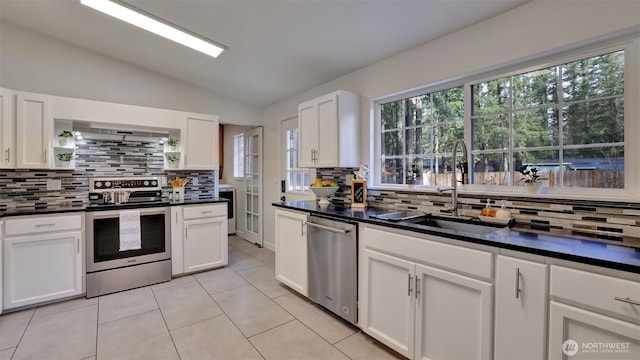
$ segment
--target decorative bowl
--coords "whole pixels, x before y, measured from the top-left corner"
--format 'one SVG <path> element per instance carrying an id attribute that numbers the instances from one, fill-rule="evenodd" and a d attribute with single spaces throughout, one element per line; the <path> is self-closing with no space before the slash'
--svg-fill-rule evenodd
<path id="1" fill-rule="evenodd" d="M 321 205 L 326 205 L 330 204 L 328 198 L 334 194 L 340 188 L 338 187 L 310 187 L 310 189 L 314 192 L 316 196 L 320 197 L 320 199 L 318 203 Z"/>

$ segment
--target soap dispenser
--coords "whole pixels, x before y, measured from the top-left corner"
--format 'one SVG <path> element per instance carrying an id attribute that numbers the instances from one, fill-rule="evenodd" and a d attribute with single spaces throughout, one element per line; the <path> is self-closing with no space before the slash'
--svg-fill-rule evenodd
<path id="1" fill-rule="evenodd" d="M 502 203 L 501 208 L 496 211 L 496 218 L 505 219 L 510 219 L 512 214 L 510 210 L 506 209 L 505 204 L 505 200 L 502 200 Z"/>
<path id="2" fill-rule="evenodd" d="M 481 210 L 481 216 L 491 217 L 495 217 L 496 215 L 496 209 L 491 208 L 490 203 L 490 199 L 487 199 L 485 208 Z"/>

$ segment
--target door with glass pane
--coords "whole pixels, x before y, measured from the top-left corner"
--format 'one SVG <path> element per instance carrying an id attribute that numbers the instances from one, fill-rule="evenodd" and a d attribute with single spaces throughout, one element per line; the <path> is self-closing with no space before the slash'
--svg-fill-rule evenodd
<path id="1" fill-rule="evenodd" d="M 262 230 L 262 176 L 262 128 L 258 127 L 244 133 L 244 166 L 245 190 L 245 228 L 244 237 L 251 242 L 262 246 L 263 239 Z"/>

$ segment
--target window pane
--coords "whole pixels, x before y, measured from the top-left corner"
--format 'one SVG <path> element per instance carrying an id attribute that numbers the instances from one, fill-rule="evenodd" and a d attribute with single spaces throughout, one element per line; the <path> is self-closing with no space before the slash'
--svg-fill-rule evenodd
<path id="1" fill-rule="evenodd" d="M 520 111 L 513 114 L 513 145 L 515 148 L 536 147 L 558 145 L 558 111 L 554 108 L 537 108 L 539 109 Z"/>
<path id="2" fill-rule="evenodd" d="M 381 105 L 382 130 L 395 129 L 402 128 L 404 121 L 404 102 L 405 101 L 401 100 Z"/>
<path id="3" fill-rule="evenodd" d="M 523 175 L 517 171 L 527 164 L 528 169 L 535 168 L 538 170 L 539 180 L 544 186 L 559 186 L 560 184 L 558 177 L 559 171 L 562 170 L 566 163 L 560 164 L 559 155 L 559 151 L 554 149 L 553 150 L 527 151 L 518 152 L 514 153 L 514 185 L 522 185 L 525 180 Z"/>
<path id="4" fill-rule="evenodd" d="M 565 145 L 571 145 L 624 142 L 624 101 L 621 96 L 620 98 L 611 98 L 603 100 L 578 103 L 564 107 L 563 116 L 563 141 Z"/>
<path id="5" fill-rule="evenodd" d="M 423 142 L 423 135 L 422 137 L 423 129 L 421 128 L 413 128 L 405 130 L 405 141 L 406 143 L 405 154 L 422 154 L 424 145 Z"/>
<path id="6" fill-rule="evenodd" d="M 383 147 L 384 150 L 383 154 L 388 156 L 393 155 L 403 155 L 404 141 L 403 131 L 390 131 L 388 132 L 384 132 L 382 137 Z"/>
<path id="7" fill-rule="evenodd" d="M 624 189 L 624 147 L 620 146 L 618 147 L 586 148 L 582 149 L 564 150 L 564 160 L 567 165 L 564 174 L 564 187 L 610 188 Z"/>
<path id="8" fill-rule="evenodd" d="M 485 153 L 475 154 L 473 157 L 474 161 L 472 170 L 473 174 L 473 183 L 476 184 L 501 185 L 510 185 L 510 172 L 509 165 L 511 162 L 509 152 L 501 152 L 499 153 Z"/>
<path id="9" fill-rule="evenodd" d="M 463 86 L 452 88 L 452 89 L 440 91 L 433 93 L 433 120 L 437 122 L 455 119 L 462 119 L 464 116 L 464 95 Z"/>
<path id="10" fill-rule="evenodd" d="M 513 85 L 514 109 L 533 107 L 546 104 L 552 104 L 557 103 L 557 93 L 558 89 L 557 84 L 557 80 L 556 67 L 551 67 L 514 76 L 512 77 Z"/>
<path id="11" fill-rule="evenodd" d="M 508 115 L 496 115 L 472 119 L 472 137 L 473 139 L 472 150 L 510 149 L 509 138 L 509 124 Z"/>
<path id="12" fill-rule="evenodd" d="M 472 87 L 473 105 L 473 111 L 474 115 L 494 114 L 504 112 L 510 110 L 510 81 L 508 77 L 487 82 L 477 84 Z"/>
<path id="13" fill-rule="evenodd" d="M 441 123 L 433 126 L 434 149 L 435 153 L 442 153 L 451 152 L 453 149 L 453 144 L 456 140 L 464 138 L 464 125 L 462 121 L 456 121 L 458 122 Z"/>
<path id="14" fill-rule="evenodd" d="M 382 159 L 381 174 L 381 180 L 383 183 L 394 184 L 404 184 L 403 171 L 403 159 Z"/>
<path id="15" fill-rule="evenodd" d="M 623 94 L 624 92 L 624 52 L 620 51 L 612 53 L 572 62 L 562 66 L 563 96 L 566 101 L 585 99 Z"/>

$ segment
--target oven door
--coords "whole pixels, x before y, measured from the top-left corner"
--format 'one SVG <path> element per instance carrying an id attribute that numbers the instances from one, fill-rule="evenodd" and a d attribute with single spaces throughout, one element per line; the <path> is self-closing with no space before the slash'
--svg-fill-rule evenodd
<path id="1" fill-rule="evenodd" d="M 129 211 L 134 209 L 86 212 L 85 218 L 87 247 L 87 273 L 157 261 L 171 259 L 170 232 L 170 208 L 164 207 L 156 208 L 147 208 L 135 209 L 140 211 L 141 249 L 120 251 L 119 221 L 121 211 Z"/>

